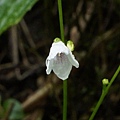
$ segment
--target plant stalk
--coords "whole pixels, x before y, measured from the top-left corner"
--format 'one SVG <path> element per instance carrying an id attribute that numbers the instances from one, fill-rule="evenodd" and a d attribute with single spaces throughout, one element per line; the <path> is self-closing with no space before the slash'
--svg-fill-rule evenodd
<path id="1" fill-rule="evenodd" d="M 63 120 L 67 120 L 67 80 L 63 80 Z M 64 37 L 64 31 L 63 20 L 63 16 L 62 12 L 63 14 L 62 9 L 62 0 L 58 0 L 58 4 L 59 18 L 60 28 L 61 38 L 62 42 L 66 43 L 65 42 Z"/>
<path id="2" fill-rule="evenodd" d="M 111 79 L 108 85 L 105 89 L 102 90 L 102 93 L 98 102 L 97 103 L 96 108 L 95 106 L 94 110 L 91 115 L 89 119 L 89 120 L 93 120 L 99 108 L 102 103 L 110 88 L 112 84 L 118 75 L 120 71 L 120 64 L 119 66 Z"/>

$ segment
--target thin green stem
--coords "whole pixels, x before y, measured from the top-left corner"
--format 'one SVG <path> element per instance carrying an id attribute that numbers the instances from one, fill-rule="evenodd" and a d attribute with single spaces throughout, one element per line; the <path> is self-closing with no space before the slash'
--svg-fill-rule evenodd
<path id="1" fill-rule="evenodd" d="M 105 95 L 102 91 L 102 93 L 98 102 L 95 108 L 94 109 L 94 110 L 89 119 L 89 120 L 93 120 L 93 119 L 95 116 L 103 100 L 105 96 Z"/>
<path id="2" fill-rule="evenodd" d="M 63 83 L 63 120 L 67 120 L 67 80 L 64 80 Z"/>
<path id="3" fill-rule="evenodd" d="M 63 120 L 67 120 L 67 80 L 64 80 L 63 83 Z M 63 20 L 63 16 L 62 12 L 63 14 L 62 9 L 62 0 L 58 0 L 58 6 L 59 16 L 60 30 L 61 35 L 61 39 L 65 44 L 64 35 L 64 31 Z"/>
<path id="4" fill-rule="evenodd" d="M 102 103 L 110 88 L 112 84 L 118 75 L 120 71 L 120 64 L 119 66 L 111 79 L 108 85 L 105 89 L 102 90 L 102 93 L 98 102 L 95 108 L 94 109 L 94 110 L 89 119 L 89 120 L 93 120 L 99 108 Z"/>
<path id="5" fill-rule="evenodd" d="M 109 84 L 108 85 L 106 89 L 106 91 L 107 93 L 109 89 L 114 81 L 118 75 L 120 71 L 120 65 L 119 65 L 115 73 L 111 79 Z"/>
<path id="6" fill-rule="evenodd" d="M 64 36 L 64 31 L 63 20 L 63 16 L 62 12 L 63 14 L 62 9 L 62 0 L 58 0 L 58 6 L 59 18 L 60 28 L 61 38 L 64 43 L 65 43 Z"/>

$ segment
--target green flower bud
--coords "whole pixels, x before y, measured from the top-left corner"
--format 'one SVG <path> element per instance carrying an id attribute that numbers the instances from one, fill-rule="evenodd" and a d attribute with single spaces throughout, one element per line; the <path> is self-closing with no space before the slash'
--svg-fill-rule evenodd
<path id="1" fill-rule="evenodd" d="M 67 43 L 67 47 L 72 51 L 74 50 L 74 44 L 70 39 Z"/>
<path id="2" fill-rule="evenodd" d="M 60 38 L 56 38 L 55 37 L 54 42 L 58 42 L 62 40 Z"/>
<path id="3" fill-rule="evenodd" d="M 109 80 L 105 78 L 105 79 L 102 80 L 103 85 L 108 85 L 109 84 Z"/>

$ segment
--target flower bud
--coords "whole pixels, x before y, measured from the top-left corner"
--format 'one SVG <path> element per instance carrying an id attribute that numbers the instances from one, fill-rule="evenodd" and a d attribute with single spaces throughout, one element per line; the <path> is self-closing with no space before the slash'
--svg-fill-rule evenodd
<path id="1" fill-rule="evenodd" d="M 61 41 L 61 39 L 59 38 L 55 38 L 54 41 L 55 43 Z"/>
<path id="2" fill-rule="evenodd" d="M 109 84 L 109 80 L 105 78 L 102 80 L 103 85 L 108 85 Z"/>
<path id="3" fill-rule="evenodd" d="M 67 43 L 67 46 L 70 50 L 71 51 L 75 50 L 74 49 L 74 44 L 70 39 Z"/>

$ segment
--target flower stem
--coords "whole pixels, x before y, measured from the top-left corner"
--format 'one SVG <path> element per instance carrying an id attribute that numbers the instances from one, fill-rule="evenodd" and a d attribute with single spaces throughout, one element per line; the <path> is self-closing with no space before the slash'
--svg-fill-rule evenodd
<path id="1" fill-rule="evenodd" d="M 64 43 L 65 43 L 64 36 L 64 31 L 63 20 L 62 7 L 62 0 L 58 0 L 58 6 L 59 18 L 60 28 L 61 38 Z"/>
<path id="2" fill-rule="evenodd" d="M 67 80 L 63 80 L 63 120 L 67 120 Z M 64 35 L 64 31 L 63 20 L 62 7 L 62 0 L 58 0 L 58 4 L 59 18 L 60 28 L 61 38 L 62 42 L 64 42 L 65 44 Z"/>
<path id="3" fill-rule="evenodd" d="M 90 117 L 89 120 L 93 120 L 99 108 L 102 103 L 110 88 L 112 84 L 118 75 L 120 71 L 120 64 L 119 66 L 111 79 L 107 87 L 103 87 L 102 93 L 98 102 L 97 103 L 96 107 L 95 107 L 93 112 Z"/>
<path id="4" fill-rule="evenodd" d="M 63 120 L 67 120 L 67 80 L 64 80 L 63 83 Z"/>

